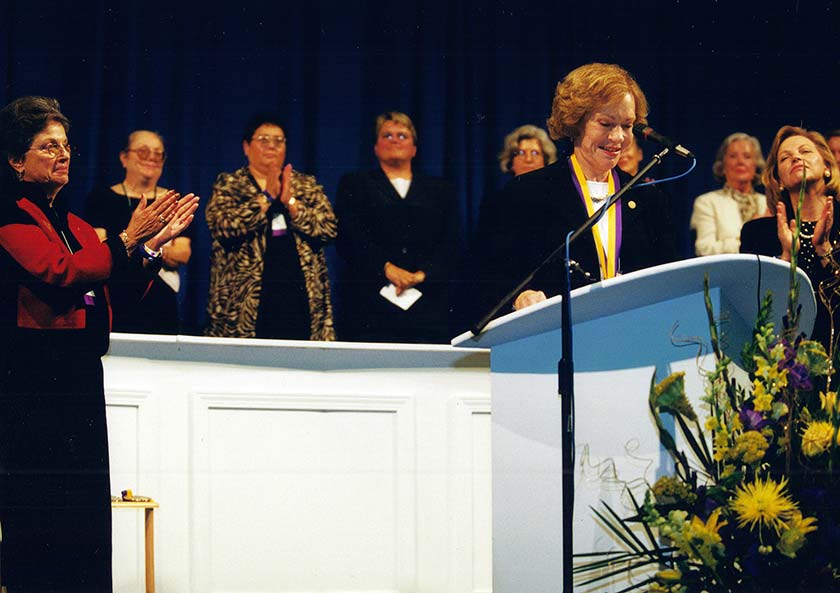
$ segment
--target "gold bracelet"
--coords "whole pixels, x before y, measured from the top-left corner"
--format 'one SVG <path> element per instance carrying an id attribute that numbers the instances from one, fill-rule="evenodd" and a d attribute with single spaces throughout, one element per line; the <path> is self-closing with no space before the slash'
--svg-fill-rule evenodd
<path id="1" fill-rule="evenodd" d="M 123 243 L 126 250 L 127 255 L 130 256 L 133 250 L 129 248 L 129 238 L 126 231 L 124 229 L 119 235 L 119 237 Z"/>

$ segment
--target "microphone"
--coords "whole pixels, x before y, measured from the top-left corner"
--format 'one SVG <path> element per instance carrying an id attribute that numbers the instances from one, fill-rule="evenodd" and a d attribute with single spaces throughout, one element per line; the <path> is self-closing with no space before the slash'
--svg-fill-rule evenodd
<path id="1" fill-rule="evenodd" d="M 642 123 L 638 123 L 633 126 L 633 131 L 637 137 L 663 145 L 675 151 L 680 156 L 687 158 L 695 158 L 695 156 L 691 151 L 679 144 L 676 144 L 667 137 L 657 132 L 652 128 Z"/>

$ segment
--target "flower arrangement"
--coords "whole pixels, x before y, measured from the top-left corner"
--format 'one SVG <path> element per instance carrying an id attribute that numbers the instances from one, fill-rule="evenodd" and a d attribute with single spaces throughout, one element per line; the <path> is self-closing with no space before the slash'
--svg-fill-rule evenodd
<path id="1" fill-rule="evenodd" d="M 604 526 L 627 550 L 581 554 L 586 560 L 575 567 L 578 586 L 590 585 L 629 572 L 640 576 L 622 591 L 638 590 L 654 593 L 749 592 L 774 593 L 840 591 L 840 398 L 831 385 L 835 375 L 831 358 L 821 343 L 808 340 L 797 331 L 797 292 L 794 254 L 785 328 L 778 334 L 770 321 L 771 299 L 769 294 L 760 305 L 751 341 L 742 350 L 740 363 L 749 380 L 735 380 L 731 360 L 721 352 L 706 279 L 706 306 L 715 365 L 708 375 L 703 403 L 707 413 L 702 422 L 686 396 L 683 373 L 675 373 L 658 383 L 653 375 L 648 402 L 661 443 L 674 462 L 674 472 L 647 487 L 642 501 L 627 491 L 634 514 L 625 518 L 607 505 L 593 511 Z M 663 416 L 672 416 L 686 450 L 679 449 L 676 437 L 666 427 Z"/>

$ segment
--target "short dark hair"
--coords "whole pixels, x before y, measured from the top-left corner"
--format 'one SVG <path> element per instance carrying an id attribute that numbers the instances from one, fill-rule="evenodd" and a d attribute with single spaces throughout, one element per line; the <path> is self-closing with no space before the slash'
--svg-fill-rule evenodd
<path id="1" fill-rule="evenodd" d="M 165 147 L 165 140 L 163 136 L 158 132 L 154 130 L 148 129 L 138 129 L 129 133 L 126 140 L 125 146 L 121 152 L 125 152 L 129 150 L 133 141 L 138 133 L 143 133 L 143 132 L 151 134 L 157 137 Z"/>
<path id="2" fill-rule="evenodd" d="M 261 125 L 267 124 L 274 125 L 281 128 L 286 131 L 279 114 L 273 112 L 263 111 L 254 114 L 250 117 L 245 126 L 243 131 L 242 140 L 249 143 L 255 132 Z"/>
<path id="3" fill-rule="evenodd" d="M 6 105 L 0 112 L 0 151 L 3 161 L 0 165 L 0 180 L 12 179 L 15 173 L 8 162 L 9 158 L 16 160 L 22 159 L 31 145 L 34 138 L 41 131 L 51 122 L 59 123 L 64 128 L 65 133 L 69 132 L 70 124 L 69 120 L 60 110 L 59 102 L 53 98 L 37 96 L 25 96 L 17 99 Z"/>

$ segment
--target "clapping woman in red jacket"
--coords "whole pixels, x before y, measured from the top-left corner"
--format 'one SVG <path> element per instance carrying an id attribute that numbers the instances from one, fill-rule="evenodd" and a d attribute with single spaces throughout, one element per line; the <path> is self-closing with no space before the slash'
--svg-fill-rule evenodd
<path id="1" fill-rule="evenodd" d="M 115 268 L 141 265 L 153 272 L 160 263 L 160 247 L 191 223 L 198 199 L 190 194 L 179 201 L 175 192 L 137 209 L 122 233 L 101 242 L 93 227 L 69 211 L 57 195 L 68 182 L 73 151 L 67 137 L 69 123 L 54 99 L 23 96 L 0 110 L 0 353 L 0 520 L 3 532 L 2 582 L 10 592 L 58 591 L 111 592 L 111 541 L 109 463 L 101 356 L 108 350 L 110 318 L 106 281 Z"/>

